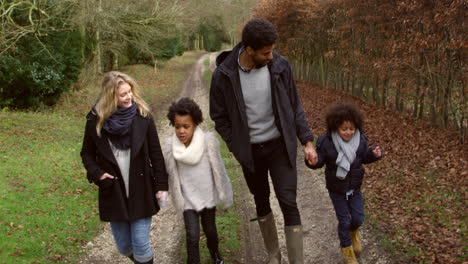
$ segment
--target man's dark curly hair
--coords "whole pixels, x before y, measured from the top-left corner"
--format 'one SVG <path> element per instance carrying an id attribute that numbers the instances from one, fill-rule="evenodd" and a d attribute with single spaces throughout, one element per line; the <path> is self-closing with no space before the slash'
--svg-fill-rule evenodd
<path id="1" fill-rule="evenodd" d="M 328 131 L 337 131 L 339 127 L 346 121 L 352 122 L 355 125 L 356 129 L 362 130 L 364 121 L 363 119 L 363 115 L 359 109 L 355 105 L 351 104 L 346 104 L 340 103 L 332 106 L 328 111 L 326 115 L 326 123 Z"/>
<path id="2" fill-rule="evenodd" d="M 274 25 L 268 21 L 264 19 L 259 18 L 255 18 L 247 22 L 243 29 L 242 34 L 242 42 L 244 47 L 248 47 L 250 46 L 253 50 L 257 50 L 262 48 L 268 46 L 275 44 L 278 38 L 278 34 L 276 29 Z"/>
<path id="3" fill-rule="evenodd" d="M 172 103 L 168 110 L 167 118 L 169 119 L 171 125 L 174 126 L 175 124 L 175 116 L 178 115 L 182 116 L 189 115 L 190 115 L 195 125 L 198 125 L 203 122 L 203 117 L 202 112 L 198 104 L 190 98 L 184 97 L 175 102 Z"/>

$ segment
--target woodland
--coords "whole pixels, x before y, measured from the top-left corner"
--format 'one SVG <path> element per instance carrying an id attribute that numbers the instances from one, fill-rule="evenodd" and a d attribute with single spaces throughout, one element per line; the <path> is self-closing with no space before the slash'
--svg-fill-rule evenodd
<path id="1" fill-rule="evenodd" d="M 81 87 L 83 83 L 104 72 L 133 64 L 148 64 L 157 69 L 158 63 L 182 54 L 185 50 L 200 49 L 210 51 L 220 50 L 223 43 L 236 42 L 239 22 L 245 20 L 255 2 L 254 0 L 231 0 L 227 1 L 205 0 L 180 1 L 176 0 L 67 0 L 52 1 L 47 0 L 0 0 L 0 107 L 14 109 L 31 109 L 46 108 L 55 104 L 62 93 Z"/>
<path id="2" fill-rule="evenodd" d="M 370 102 L 402 112 L 409 112 L 414 118 L 427 120 L 438 127 L 458 129 L 461 143 L 465 141 L 467 122 L 467 71 L 466 60 L 468 44 L 468 26 L 466 21 L 468 2 L 463 0 L 445 1 L 423 0 L 401 0 L 397 1 L 379 0 L 332 0 L 328 1 L 310 0 L 263 0 L 256 8 L 255 16 L 266 18 L 276 24 L 281 36 L 278 46 L 279 51 L 286 56 L 294 63 L 299 80 L 318 82 L 324 86 L 349 93 Z"/>

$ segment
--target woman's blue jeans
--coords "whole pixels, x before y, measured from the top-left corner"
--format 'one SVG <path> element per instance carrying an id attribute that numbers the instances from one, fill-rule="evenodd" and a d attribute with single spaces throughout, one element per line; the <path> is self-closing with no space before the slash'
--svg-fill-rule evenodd
<path id="1" fill-rule="evenodd" d="M 135 260 L 139 262 L 147 262 L 153 259 L 153 249 L 151 248 L 150 239 L 151 217 L 148 217 L 129 222 L 111 222 L 111 227 L 114 238 L 118 251 L 122 254 L 126 256 L 133 254 Z"/>
<path id="2" fill-rule="evenodd" d="M 352 195 L 346 196 L 345 194 L 341 194 L 330 192 L 329 191 L 329 195 L 333 204 L 338 222 L 338 234 L 340 241 L 340 247 L 347 247 L 352 245 L 350 231 L 355 231 L 361 226 L 364 221 L 364 199 L 360 190 L 355 190 Z"/>

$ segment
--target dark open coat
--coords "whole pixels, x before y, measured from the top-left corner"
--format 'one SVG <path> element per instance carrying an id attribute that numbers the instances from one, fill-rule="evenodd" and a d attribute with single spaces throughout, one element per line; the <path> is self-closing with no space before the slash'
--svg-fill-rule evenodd
<path id="1" fill-rule="evenodd" d="M 98 137 L 96 130 L 97 115 L 92 111 L 87 116 L 87 120 L 81 153 L 82 160 L 87 172 L 88 182 L 93 182 L 99 186 L 99 212 L 101 221 L 131 221 L 152 216 L 160 210 L 154 193 L 161 190 L 168 190 L 168 178 L 157 132 L 152 116 L 143 117 L 137 112 L 132 123 L 131 134 L 131 156 L 129 178 L 129 198 L 126 197 L 124 184 L 119 167 L 109 144 L 108 138 L 104 135 Z M 108 179 L 98 180 L 105 172 L 116 177 L 115 180 Z"/>
<path id="2" fill-rule="evenodd" d="M 215 129 L 222 137 L 225 142 L 240 164 L 248 168 L 253 171 L 254 167 L 250 143 L 249 129 L 238 69 L 238 56 L 240 47 L 240 43 L 232 51 L 223 53 L 218 56 L 217 61 L 218 66 L 213 74 L 210 91 L 210 115 L 215 123 Z M 309 141 L 313 141 L 314 137 L 308 126 L 302 106 L 300 102 L 293 74 L 289 64 L 286 59 L 274 51 L 272 60 L 268 65 L 271 77 L 272 103 L 276 125 L 282 136 L 288 153 L 290 164 L 295 168 L 297 151 L 297 137 L 303 145 Z"/>

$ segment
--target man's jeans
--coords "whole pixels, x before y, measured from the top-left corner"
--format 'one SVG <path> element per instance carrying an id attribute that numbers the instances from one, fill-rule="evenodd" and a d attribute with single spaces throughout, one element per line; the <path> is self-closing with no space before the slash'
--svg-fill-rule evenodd
<path id="1" fill-rule="evenodd" d="M 351 240 L 350 231 L 355 231 L 361 226 L 364 221 L 364 199 L 360 190 L 355 190 L 352 195 L 339 194 L 337 193 L 329 192 L 329 195 L 332 201 L 335 211 L 338 222 L 338 233 L 340 241 L 340 247 L 347 247 L 352 245 Z"/>
<path id="2" fill-rule="evenodd" d="M 147 262 L 153 259 L 153 250 L 150 244 L 150 237 L 151 217 L 148 217 L 129 222 L 111 222 L 111 227 L 114 238 L 118 251 L 122 254 L 126 256 L 133 254 L 135 259 L 139 262 Z"/>
<path id="3" fill-rule="evenodd" d="M 255 168 L 255 172 L 251 172 L 248 168 L 242 166 L 244 176 L 250 191 L 254 196 L 257 214 L 260 217 L 267 215 L 271 212 L 270 201 L 269 199 L 270 193 L 268 174 L 270 175 L 277 198 L 284 217 L 285 226 L 300 225 L 301 221 L 296 199 L 297 181 L 297 175 L 296 166 L 291 166 L 285 145 L 281 138 L 263 143 L 251 145 Z"/>

